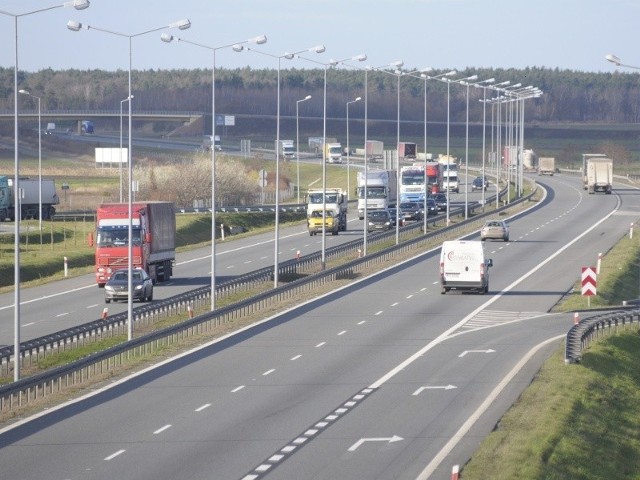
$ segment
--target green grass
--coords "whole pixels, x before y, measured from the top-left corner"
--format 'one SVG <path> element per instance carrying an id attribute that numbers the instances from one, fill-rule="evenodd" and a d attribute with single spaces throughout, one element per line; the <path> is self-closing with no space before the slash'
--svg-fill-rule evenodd
<path id="1" fill-rule="evenodd" d="M 21 222 L 24 232 L 20 237 L 20 277 L 22 286 L 32 286 L 64 278 L 64 256 L 67 259 L 70 277 L 92 272 L 95 260 L 93 247 L 88 246 L 87 236 L 94 231 L 94 221 L 43 222 L 42 244 L 37 221 L 30 220 Z M 204 214 L 186 214 L 176 216 L 177 229 L 176 234 L 177 251 L 182 251 L 199 246 L 210 244 L 211 238 L 211 216 Z M 273 228 L 274 214 L 270 212 L 258 213 L 232 214 L 216 214 L 216 224 L 225 224 L 227 231 L 229 226 L 241 226 L 250 234 Z M 14 280 L 14 236 L 9 234 L 0 235 L 0 292 L 13 290 Z M 304 213 L 281 213 L 280 220 L 282 224 L 297 223 L 304 219 Z"/>
<path id="2" fill-rule="evenodd" d="M 597 343 L 584 355 L 582 364 L 568 366 L 564 364 L 562 351 L 558 350 L 545 364 L 532 384 L 499 423 L 496 429 L 482 443 L 462 472 L 461 478 L 466 480 L 493 479 L 545 480 L 574 478 L 587 480 L 640 478 L 640 372 L 640 336 L 630 332 L 607 338 Z"/>
<path id="3" fill-rule="evenodd" d="M 500 421 L 495 430 L 485 439 L 468 464 L 464 466 L 461 476 L 464 480 L 497 479 L 541 480 L 575 478 L 587 480 L 615 479 L 640 479 L 640 368 L 640 337 L 637 324 L 624 332 L 595 342 L 584 353 L 580 364 L 564 365 L 564 344 L 546 362 L 532 383 Z M 640 237 L 637 232 L 631 240 L 626 234 L 610 251 L 605 253 L 597 280 L 598 295 L 591 298 L 591 307 L 619 306 L 623 301 L 639 297 Z M 587 299 L 581 296 L 580 282 L 578 279 L 572 291 L 557 307 L 558 312 L 587 308 Z"/>

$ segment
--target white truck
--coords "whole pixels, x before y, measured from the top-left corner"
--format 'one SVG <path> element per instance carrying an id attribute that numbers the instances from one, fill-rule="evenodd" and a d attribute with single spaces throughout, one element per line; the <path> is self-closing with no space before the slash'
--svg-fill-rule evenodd
<path id="1" fill-rule="evenodd" d="M 581 171 L 583 178 L 583 189 L 586 190 L 588 189 L 587 166 L 588 160 L 595 158 L 607 158 L 606 154 L 595 154 L 583 153 L 582 156 L 582 167 Z"/>
<path id="2" fill-rule="evenodd" d="M 325 137 L 309 137 L 308 142 L 309 150 L 317 155 L 321 155 L 323 146 L 325 142 Z M 327 137 L 326 140 L 327 143 L 333 143 L 337 142 L 337 138 Z"/>
<path id="3" fill-rule="evenodd" d="M 548 175 L 553 176 L 555 172 L 555 157 L 539 157 L 538 162 L 538 175 Z"/>
<path id="4" fill-rule="evenodd" d="M 592 194 L 596 192 L 603 192 L 610 195 L 612 191 L 613 171 L 613 163 L 612 159 L 606 158 L 592 158 L 587 161 L 587 185 L 588 193 Z"/>
<path id="5" fill-rule="evenodd" d="M 346 231 L 347 223 L 347 218 L 348 208 L 347 197 L 344 191 L 340 188 L 328 188 L 324 191 L 321 189 L 309 189 L 305 197 L 305 202 L 307 205 L 306 214 L 308 219 L 314 215 L 314 211 L 321 211 L 324 203 L 327 212 L 331 212 L 333 218 L 338 220 L 338 231 Z"/>
<path id="6" fill-rule="evenodd" d="M 293 140 L 280 140 L 277 145 L 277 151 L 278 159 L 284 160 L 286 161 L 294 159 L 296 154 L 295 145 Z"/>
<path id="7" fill-rule="evenodd" d="M 341 144 L 336 142 L 326 143 L 324 147 L 325 149 L 325 158 L 327 163 L 342 163 L 342 148 Z"/>
<path id="8" fill-rule="evenodd" d="M 360 220 L 364 220 L 365 200 L 365 188 L 367 197 L 366 199 L 367 211 L 376 210 L 388 209 L 391 205 L 396 203 L 397 195 L 397 172 L 394 170 L 369 170 L 365 180 L 365 172 L 361 171 L 357 172 L 358 215 Z"/>
<path id="9" fill-rule="evenodd" d="M 221 139 L 219 135 L 211 136 L 213 135 L 203 135 L 202 149 L 206 151 L 211 151 L 212 148 L 215 148 L 216 151 L 221 151 L 222 147 L 221 146 Z"/>
<path id="10" fill-rule="evenodd" d="M 455 157 L 444 155 L 439 155 L 438 161 L 441 165 L 442 177 L 442 181 L 441 190 L 444 191 L 448 190 L 451 192 L 459 193 L 459 188 L 458 171 Z"/>

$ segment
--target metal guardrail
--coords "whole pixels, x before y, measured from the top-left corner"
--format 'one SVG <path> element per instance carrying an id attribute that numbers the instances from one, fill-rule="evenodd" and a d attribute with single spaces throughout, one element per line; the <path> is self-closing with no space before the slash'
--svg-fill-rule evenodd
<path id="1" fill-rule="evenodd" d="M 177 325 L 158 330 L 60 367 L 28 377 L 13 383 L 0 387 L 0 413 L 2 413 L 84 382 L 88 377 L 104 375 L 132 357 L 149 354 L 157 349 L 174 343 L 185 337 L 204 332 L 235 319 L 262 312 L 266 308 L 294 299 L 323 285 L 338 280 L 350 277 L 369 266 L 392 259 L 396 253 L 404 251 L 413 251 L 421 245 L 456 231 L 465 229 L 474 222 L 481 223 L 486 216 L 496 214 L 494 210 L 426 235 L 423 235 L 339 266 L 299 279 L 233 304 L 187 320 Z M 185 313 L 195 292 L 190 292 L 183 295 L 184 299 L 180 304 Z M 530 199 L 535 192 L 497 210 L 498 212 Z M 99 336 L 98 332 L 93 333 L 78 327 L 77 336 L 84 338 L 95 335 Z M 127 326 L 125 325 L 116 326 L 113 322 L 103 322 L 109 324 L 103 330 L 110 332 Z M 72 339 L 59 335 L 58 342 L 63 347 Z M 201 296 L 207 297 L 208 287 L 204 287 L 195 291 Z M 392 231 L 387 233 L 371 236 L 381 239 L 396 233 Z M 176 300 L 172 298 L 161 303 L 166 307 Z M 47 347 L 40 346 L 35 354 L 36 356 Z M 345 249 L 345 244 L 336 248 Z M 411 227 L 420 228 L 420 225 L 412 225 Z M 350 244 L 363 242 L 359 240 Z M 140 321 L 140 317 L 133 320 Z"/>
<path id="2" fill-rule="evenodd" d="M 573 326 L 567 334 L 565 345 L 565 363 L 570 364 L 577 363 L 581 361 L 583 351 L 594 341 L 606 334 L 613 332 L 615 333 L 619 328 L 625 329 L 628 324 L 636 323 L 640 324 L 640 309 L 610 312 L 597 315 L 581 321 Z"/>

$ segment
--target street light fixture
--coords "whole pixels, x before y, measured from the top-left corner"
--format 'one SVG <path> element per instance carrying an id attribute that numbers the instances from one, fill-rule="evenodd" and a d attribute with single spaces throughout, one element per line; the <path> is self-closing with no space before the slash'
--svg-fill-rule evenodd
<path id="1" fill-rule="evenodd" d="M 123 160 L 122 156 L 123 140 L 122 115 L 123 117 L 123 103 L 128 101 L 134 97 L 133 95 L 125 99 L 120 101 L 120 139 L 119 162 L 119 176 L 120 180 L 119 189 L 119 202 L 122 203 L 123 201 Z"/>
<path id="2" fill-rule="evenodd" d="M 128 289 L 128 326 L 127 324 L 128 341 L 133 338 L 133 297 L 132 293 L 133 289 L 132 277 L 133 263 L 133 221 L 132 217 L 133 207 L 132 180 L 133 176 L 132 153 L 132 101 L 128 101 L 128 225 L 128 261 L 127 265 Z M 176 28 L 183 30 L 190 28 L 191 22 L 187 19 L 183 19 L 172 23 L 155 28 L 132 34 L 127 34 L 73 21 L 67 22 L 67 28 L 72 31 L 76 32 L 84 29 L 88 30 L 92 29 L 105 33 L 121 37 L 127 38 L 128 42 L 129 65 L 128 66 L 128 99 L 132 99 L 132 39 L 146 34 L 158 31 L 165 28 Z"/>
<path id="3" fill-rule="evenodd" d="M 252 43 L 259 44 L 263 44 L 267 42 L 266 36 L 262 35 L 238 42 L 215 47 L 209 46 L 174 36 L 165 32 L 160 37 L 163 42 L 168 43 L 173 41 L 182 42 L 212 51 L 212 103 L 211 120 L 212 124 L 211 131 L 211 208 L 212 215 L 211 226 L 211 272 L 210 295 L 211 297 L 210 310 L 214 312 L 216 305 L 216 207 L 215 197 L 216 165 L 216 148 L 215 144 L 216 132 L 215 84 L 216 56 L 216 51 L 221 49 L 230 48 L 236 52 L 241 52 L 244 48 L 243 44 Z"/>
<path id="4" fill-rule="evenodd" d="M 640 70 L 640 67 L 626 64 L 622 63 L 622 61 L 620 58 L 613 54 L 607 54 L 606 56 L 605 54 L 605 59 L 612 63 L 613 63 L 617 66 L 619 66 L 633 69 Z"/>
<path id="5" fill-rule="evenodd" d="M 357 102 L 361 101 L 362 97 L 357 97 L 355 100 L 346 102 L 346 118 L 347 152 L 347 201 L 349 200 L 351 188 L 350 183 L 350 156 L 349 133 L 349 105 Z M 366 143 L 365 148 L 366 150 Z"/>
<path id="6" fill-rule="evenodd" d="M 312 98 L 312 95 L 308 95 L 303 99 L 296 101 L 296 159 L 297 181 L 297 200 L 298 206 L 300 203 L 300 182 L 299 159 L 299 104 Z"/>
<path id="7" fill-rule="evenodd" d="M 280 191 L 279 189 L 280 175 L 278 147 L 280 140 L 280 87 L 281 59 L 291 60 L 297 55 L 304 52 L 315 53 L 322 53 L 326 50 L 323 44 L 312 47 L 295 52 L 287 52 L 281 55 L 275 55 L 257 50 L 247 49 L 278 60 L 277 77 L 277 116 L 275 151 L 276 177 L 275 178 L 275 218 L 274 261 L 274 288 L 278 288 L 279 278 L 279 229 Z"/>
<path id="8" fill-rule="evenodd" d="M 21 89 L 19 93 L 35 98 L 37 100 L 38 110 L 38 161 L 39 183 L 38 187 L 39 209 L 38 217 L 39 221 L 40 241 L 42 246 L 42 160 L 41 123 L 41 97 L 33 95 L 27 90 Z"/>
<path id="9" fill-rule="evenodd" d="M 57 5 L 18 14 L 0 10 L 0 14 L 14 18 L 14 35 L 15 39 L 14 52 L 14 164 L 15 176 L 13 184 L 14 190 L 14 308 L 14 381 L 20 380 L 20 357 L 19 353 L 20 343 L 20 258 L 19 252 L 20 248 L 20 230 L 21 210 L 19 198 L 19 166 L 18 143 L 19 136 L 18 131 L 18 71 L 19 67 L 18 56 L 18 19 L 27 16 L 63 7 L 72 7 L 79 11 L 90 7 L 90 0 L 72 0 Z"/>

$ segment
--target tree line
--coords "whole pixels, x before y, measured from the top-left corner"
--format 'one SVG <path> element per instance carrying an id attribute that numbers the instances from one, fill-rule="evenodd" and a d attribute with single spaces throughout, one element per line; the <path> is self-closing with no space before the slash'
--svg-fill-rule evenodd
<path id="1" fill-rule="evenodd" d="M 526 123 L 580 122 L 597 123 L 640 123 L 640 84 L 638 74 L 618 72 L 585 72 L 545 68 L 503 69 L 463 69 L 452 79 L 478 75 L 478 81 L 494 77 L 497 83 L 509 80 L 512 84 L 531 85 L 545 92 L 541 97 L 526 102 Z M 41 97 L 42 111 L 57 110 L 119 110 L 121 100 L 128 96 L 128 71 L 43 69 L 37 72 L 19 72 L 19 87 Z M 132 71 L 132 84 L 135 110 L 195 111 L 211 112 L 211 70 L 201 69 Z M 216 112 L 228 114 L 263 115 L 276 115 L 276 93 L 277 71 L 273 69 L 254 69 L 247 67 L 236 69 L 216 68 Z M 296 116 L 296 101 L 311 94 L 312 100 L 299 104 L 300 116 L 323 116 L 324 69 L 281 69 L 280 112 L 282 116 Z M 327 117 L 345 118 L 345 103 L 365 94 L 365 73 L 361 70 L 332 68 L 327 71 Z M 398 96 L 398 76 L 389 72 L 369 71 L 367 75 L 368 119 L 392 120 L 396 117 Z M 406 73 L 400 77 L 400 101 L 403 120 L 421 121 L 424 117 L 425 81 L 416 73 Z M 447 103 L 447 84 L 437 80 L 427 80 L 428 119 L 436 121 L 446 119 Z M 460 122 L 466 119 L 467 88 L 463 85 L 451 83 L 449 101 L 451 122 Z M 10 111 L 13 107 L 13 68 L 0 68 L 0 110 Z M 469 118 L 477 119 L 482 117 L 484 89 L 471 86 L 469 90 Z M 363 118 L 363 106 L 351 105 L 350 116 Z M 487 98 L 497 95 L 492 89 L 486 89 Z M 444 71 L 429 72 L 430 76 L 443 75 Z M 27 104 L 22 104 L 21 109 L 34 109 Z"/>

